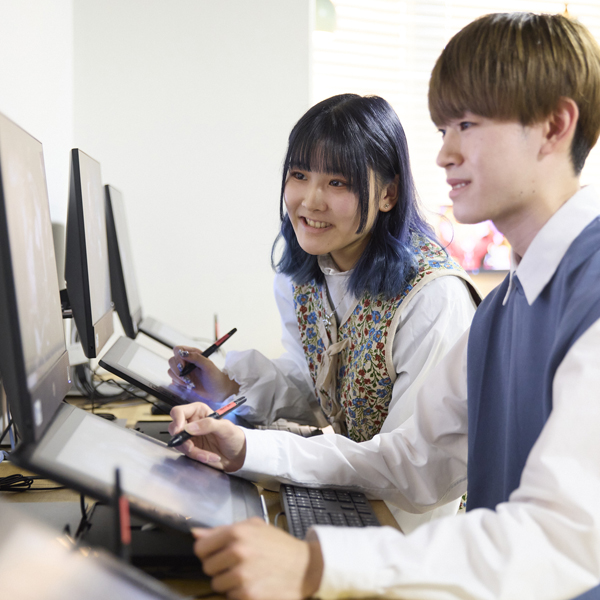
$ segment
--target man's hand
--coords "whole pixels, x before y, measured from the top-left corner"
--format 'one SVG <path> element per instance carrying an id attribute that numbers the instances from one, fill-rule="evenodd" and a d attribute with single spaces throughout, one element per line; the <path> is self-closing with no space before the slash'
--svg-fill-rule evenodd
<path id="1" fill-rule="evenodd" d="M 301 541 L 257 518 L 229 526 L 191 530 L 196 538 L 194 550 L 202 562 L 204 572 L 212 578 L 212 586 L 215 591 L 226 594 L 230 600 L 300 600 L 312 596 L 319 588 L 323 570 L 323 559 L 318 541 Z"/>
<path id="2" fill-rule="evenodd" d="M 191 458 L 198 461 L 228 472 L 236 471 L 243 466 L 246 454 L 246 442 L 243 430 L 229 421 L 212 418 L 205 418 L 214 411 L 204 403 L 199 402 L 174 407 L 170 413 L 173 420 L 169 425 L 169 432 L 172 436 L 185 430 L 194 436 L 176 448 Z"/>

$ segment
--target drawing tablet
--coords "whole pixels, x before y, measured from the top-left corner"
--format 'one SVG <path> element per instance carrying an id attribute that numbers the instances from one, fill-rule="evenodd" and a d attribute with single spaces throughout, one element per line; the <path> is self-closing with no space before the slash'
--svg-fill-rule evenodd
<path id="1" fill-rule="evenodd" d="M 105 600 L 109 598 L 126 598 L 130 600 L 176 600 L 180 598 L 154 579 L 100 551 L 84 553 L 41 523 L 24 515 L 14 506 L 2 502 L 0 509 L 0 576 L 3 598 L 43 598 L 47 600 Z"/>
<path id="2" fill-rule="evenodd" d="M 120 468 L 122 491 L 128 498 L 133 511 L 149 519 L 186 532 L 193 526 L 212 527 L 232 523 L 254 516 L 263 516 L 261 501 L 257 489 L 252 483 L 224 473 L 190 459 L 163 443 L 67 404 L 62 404 L 44 436 L 35 446 L 27 445 L 19 449 L 10 456 L 17 464 L 107 503 L 111 500 L 114 488 L 115 468 Z"/>
<path id="3" fill-rule="evenodd" d="M 168 359 L 124 336 L 119 338 L 111 348 L 107 351 L 99 362 L 100 366 L 172 406 L 202 400 L 198 395 L 183 388 L 173 385 L 168 374 Z"/>

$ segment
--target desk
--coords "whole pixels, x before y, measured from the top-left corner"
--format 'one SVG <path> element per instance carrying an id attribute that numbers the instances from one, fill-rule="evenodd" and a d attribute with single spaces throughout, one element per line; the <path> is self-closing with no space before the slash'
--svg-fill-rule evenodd
<path id="1" fill-rule="evenodd" d="M 155 421 L 171 421 L 167 416 L 152 415 L 150 411 L 151 405 L 145 402 L 125 402 L 104 405 L 95 412 L 110 412 L 120 419 L 126 419 L 128 427 L 132 427 L 138 420 Z M 16 503 L 23 502 L 79 502 L 79 494 L 69 489 L 58 490 L 19 492 L 0 492 L 0 499 Z M 210 583 L 206 580 L 163 580 L 167 585 L 182 595 L 190 597 L 201 597 L 207 600 L 222 600 L 225 598 L 218 594 L 210 594 Z M 269 518 L 272 524 L 276 515 L 281 509 L 278 493 L 261 489 L 269 514 Z M 398 527 L 393 517 L 385 504 L 381 501 L 372 501 L 373 508 L 381 524 Z M 0 477 L 6 476 L 17 473 L 26 473 L 21 469 L 5 461 L 0 464 Z M 56 483 L 45 480 L 37 480 L 34 484 L 35 488 L 54 487 Z M 69 399 L 74 404 L 81 404 L 80 401 Z M 94 500 L 90 498 L 90 505 Z"/>

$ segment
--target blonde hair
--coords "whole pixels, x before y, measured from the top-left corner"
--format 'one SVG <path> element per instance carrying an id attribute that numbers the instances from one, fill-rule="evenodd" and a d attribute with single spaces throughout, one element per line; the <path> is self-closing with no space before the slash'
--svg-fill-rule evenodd
<path id="1" fill-rule="evenodd" d="M 579 117 L 571 149 L 572 162 L 576 173 L 580 172 L 591 149 L 596 143 L 600 130 L 600 47 L 591 34 L 581 23 L 561 15 L 522 13 L 498 13 L 484 16 L 470 23 L 452 38 L 438 59 L 432 73 L 429 90 L 429 108 L 432 120 L 439 125 L 461 118 L 466 112 L 500 120 L 516 120 L 525 125 L 536 124 L 549 116 L 557 109 L 560 98 L 569 97 L 578 105 Z"/>

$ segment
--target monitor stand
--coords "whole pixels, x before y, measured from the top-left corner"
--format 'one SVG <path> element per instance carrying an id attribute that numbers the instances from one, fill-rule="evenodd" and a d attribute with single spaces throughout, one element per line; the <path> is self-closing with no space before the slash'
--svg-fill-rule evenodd
<path id="1" fill-rule="evenodd" d="M 161 579 L 167 578 L 192 579 L 204 578 L 200 562 L 193 552 L 193 536 L 174 530 L 161 527 L 131 514 L 131 563 L 154 577 Z M 114 507 L 98 502 L 93 507 L 88 518 L 88 523 L 78 537 L 79 545 L 101 547 L 111 552 L 115 550 L 114 529 Z"/>

